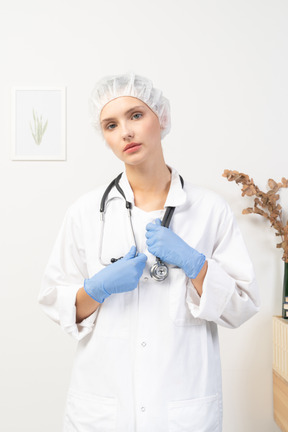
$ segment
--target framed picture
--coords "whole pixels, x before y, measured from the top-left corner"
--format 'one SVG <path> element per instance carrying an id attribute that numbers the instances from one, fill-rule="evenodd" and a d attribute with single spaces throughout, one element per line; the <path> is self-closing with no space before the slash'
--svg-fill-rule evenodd
<path id="1" fill-rule="evenodd" d="M 12 160 L 66 160 L 66 87 L 54 88 L 34 88 L 14 87 L 12 90 Z"/>

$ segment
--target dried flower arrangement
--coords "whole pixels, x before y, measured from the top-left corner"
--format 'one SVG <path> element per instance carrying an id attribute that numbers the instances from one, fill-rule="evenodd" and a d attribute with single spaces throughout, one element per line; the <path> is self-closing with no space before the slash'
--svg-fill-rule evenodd
<path id="1" fill-rule="evenodd" d="M 278 183 L 271 179 L 268 180 L 268 186 L 270 189 L 266 193 L 260 190 L 255 184 L 252 178 L 250 179 L 248 175 L 234 171 L 225 169 L 222 176 L 227 178 L 228 181 L 234 181 L 238 184 L 242 184 L 242 196 L 248 196 L 250 197 L 255 196 L 254 201 L 254 207 L 248 207 L 241 212 L 244 214 L 249 214 L 253 213 L 258 214 L 266 218 L 270 221 L 271 225 L 276 231 L 275 235 L 280 236 L 282 241 L 276 245 L 277 248 L 282 248 L 284 252 L 282 258 L 285 263 L 288 263 L 288 219 L 285 226 L 282 217 L 282 207 L 278 202 L 280 197 L 277 192 L 282 188 L 288 188 L 288 179 L 284 178 Z"/>

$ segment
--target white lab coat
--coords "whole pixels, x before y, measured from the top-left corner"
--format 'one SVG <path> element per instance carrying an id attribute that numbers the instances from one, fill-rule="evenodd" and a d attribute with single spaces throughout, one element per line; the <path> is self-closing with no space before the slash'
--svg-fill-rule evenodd
<path id="1" fill-rule="evenodd" d="M 110 295 L 95 313 L 77 325 L 75 321 L 75 297 L 85 278 L 91 277 L 102 268 L 98 256 L 100 233 L 99 208 L 104 186 L 83 196 L 68 210 L 45 273 L 39 300 L 45 312 L 65 330 L 79 341 L 66 408 L 64 432 L 220 432 L 222 428 L 222 404 L 221 373 L 217 329 L 217 324 L 232 328 L 240 325 L 256 313 L 259 307 L 258 292 L 251 263 L 239 229 L 227 204 L 214 193 L 185 182 L 183 190 L 177 173 L 173 168 L 171 185 L 165 206 L 176 206 L 170 226 L 180 237 L 207 257 L 208 269 L 201 298 L 181 269 L 169 265 L 169 277 L 163 282 L 157 282 L 150 278 L 149 269 L 156 259 L 147 250 L 145 239 L 145 226 L 156 218 L 163 216 L 165 210 L 146 212 L 133 205 L 132 218 L 138 249 L 149 257 L 146 266 L 137 288 L 131 292 Z M 107 203 L 102 258 L 109 263 L 111 257 L 122 257 L 134 243 L 124 202 L 117 191 L 113 189 L 108 198 L 117 197 Z M 133 193 L 124 172 L 120 184 L 128 200 L 133 203 Z"/>

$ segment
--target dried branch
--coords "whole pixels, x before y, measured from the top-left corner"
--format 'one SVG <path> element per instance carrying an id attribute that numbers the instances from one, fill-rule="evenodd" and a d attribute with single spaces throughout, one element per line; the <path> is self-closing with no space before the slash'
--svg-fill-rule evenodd
<path id="1" fill-rule="evenodd" d="M 239 172 L 225 169 L 222 176 L 227 178 L 228 181 L 234 181 L 238 184 L 242 184 L 242 196 L 248 196 L 250 197 L 255 196 L 254 201 L 254 207 L 249 207 L 243 210 L 241 214 L 249 214 L 254 213 L 262 216 L 270 221 L 271 225 L 276 232 L 275 235 L 280 236 L 282 241 L 275 246 L 278 248 L 282 248 L 284 252 L 282 259 L 286 262 L 288 262 L 288 220 L 285 226 L 282 217 L 282 208 L 278 201 L 280 196 L 277 192 L 282 188 L 288 188 L 288 179 L 284 178 L 278 183 L 271 179 L 268 180 L 268 186 L 270 189 L 266 192 L 261 191 L 251 178 L 247 175 Z"/>

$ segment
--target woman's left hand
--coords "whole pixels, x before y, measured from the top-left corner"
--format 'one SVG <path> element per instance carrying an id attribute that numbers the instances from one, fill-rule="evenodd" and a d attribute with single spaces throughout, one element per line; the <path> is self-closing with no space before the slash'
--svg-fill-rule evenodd
<path id="1" fill-rule="evenodd" d="M 205 256 L 190 246 L 169 228 L 161 226 L 161 220 L 156 218 L 155 223 L 149 223 L 146 227 L 146 234 L 148 251 L 166 263 L 175 265 L 183 269 L 187 276 L 192 279 L 196 278 L 203 266 L 206 260 Z"/>

